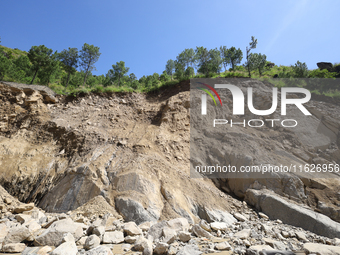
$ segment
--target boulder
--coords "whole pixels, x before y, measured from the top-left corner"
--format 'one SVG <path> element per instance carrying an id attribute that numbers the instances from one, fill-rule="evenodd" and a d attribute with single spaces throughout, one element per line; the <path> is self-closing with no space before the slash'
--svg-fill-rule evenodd
<path id="1" fill-rule="evenodd" d="M 73 235 L 73 236 L 76 241 L 83 235 L 83 231 L 82 224 L 78 223 L 74 223 L 71 219 L 63 219 L 65 220 L 60 220 L 55 222 L 40 235 L 41 236 L 36 237 L 37 244 L 41 245 L 56 246 L 60 244 L 58 243 L 61 243 L 65 233 L 66 234 L 69 233 Z"/>
<path id="2" fill-rule="evenodd" d="M 118 244 L 124 242 L 124 236 L 123 232 L 119 231 L 114 231 L 112 232 L 105 232 L 105 234 L 103 236 L 103 243 L 106 244 Z"/>
<path id="3" fill-rule="evenodd" d="M 232 247 L 231 247 L 229 243 L 225 241 L 226 242 L 221 242 L 216 244 L 215 247 L 215 249 L 222 251 L 227 250 L 231 250 Z"/>
<path id="4" fill-rule="evenodd" d="M 101 245 L 103 246 L 99 246 L 90 250 L 85 253 L 85 255 L 113 255 L 113 254 L 111 250 L 109 247 L 105 246 Z"/>
<path id="5" fill-rule="evenodd" d="M 220 230 L 220 231 L 224 230 L 222 231 L 226 231 L 228 227 L 228 225 L 226 223 L 222 222 L 214 222 L 210 224 L 211 228 L 216 231 Z"/>
<path id="6" fill-rule="evenodd" d="M 23 213 L 21 212 L 32 210 L 34 207 L 34 203 L 31 203 L 27 204 L 21 204 L 18 206 L 14 208 L 14 212 L 20 214 L 18 213 Z"/>
<path id="7" fill-rule="evenodd" d="M 85 242 L 84 248 L 87 250 L 89 250 L 95 248 L 100 245 L 100 238 L 96 235 L 92 235 L 88 237 Z"/>
<path id="8" fill-rule="evenodd" d="M 191 234 L 189 232 L 183 231 L 179 231 L 177 234 L 179 240 L 183 242 L 187 242 L 191 240 Z"/>
<path id="9" fill-rule="evenodd" d="M 16 227 L 14 227 L 10 228 L 8 233 L 4 239 L 3 243 L 5 244 L 14 243 L 19 243 L 25 240 L 31 236 L 30 232 L 29 231 L 26 227 L 20 226 Z"/>
<path id="10" fill-rule="evenodd" d="M 194 225 L 192 229 L 194 233 L 197 237 L 202 237 L 209 238 L 214 237 L 211 234 L 202 228 L 197 224 L 195 225 Z"/>
<path id="11" fill-rule="evenodd" d="M 158 255 L 165 254 L 166 254 L 167 251 L 169 246 L 167 243 L 162 242 L 158 242 L 155 247 L 153 251 L 154 254 L 160 254 Z"/>
<path id="12" fill-rule="evenodd" d="M 187 245 L 185 246 L 176 253 L 176 255 L 199 255 L 203 253 L 199 250 L 199 249 L 197 245 Z"/>
<path id="13" fill-rule="evenodd" d="M 243 239 L 247 239 L 249 238 L 251 233 L 251 229 L 244 229 L 234 234 L 235 239 L 236 238 Z"/>
<path id="14" fill-rule="evenodd" d="M 124 223 L 123 225 L 123 229 L 124 233 L 131 236 L 138 235 L 142 234 L 142 230 L 137 226 L 135 222 L 127 222 L 129 223 Z"/>
<path id="15" fill-rule="evenodd" d="M 322 214 L 315 212 L 303 207 L 288 201 L 268 190 L 256 190 L 248 189 L 246 195 L 245 200 L 250 204 L 262 211 L 272 219 L 280 219 L 283 223 L 288 224 L 299 227 L 317 234 L 331 238 L 340 237 L 340 224 L 332 220 L 328 217 Z"/>
<path id="16" fill-rule="evenodd" d="M 54 250 L 49 254 L 52 255 L 76 255 L 78 251 L 77 248 L 76 244 L 73 242 L 65 242 L 60 245 Z"/>
<path id="17" fill-rule="evenodd" d="M 304 243 L 303 245 L 303 249 L 310 254 L 330 255 L 340 255 L 340 247 L 336 246 L 327 245 L 323 244 L 313 243 Z"/>
<path id="18" fill-rule="evenodd" d="M 2 252 L 9 253 L 20 253 L 24 251 L 26 247 L 27 246 L 23 243 L 9 243 L 11 244 L 7 244 L 3 246 L 2 251 Z"/>

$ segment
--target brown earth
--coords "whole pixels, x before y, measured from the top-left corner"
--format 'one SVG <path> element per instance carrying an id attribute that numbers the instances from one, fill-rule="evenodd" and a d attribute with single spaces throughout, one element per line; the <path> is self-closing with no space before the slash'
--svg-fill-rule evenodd
<path id="1" fill-rule="evenodd" d="M 151 94 L 123 93 L 96 95 L 81 95 L 77 97 L 57 96 L 59 102 L 53 103 L 39 92 L 19 89 L 4 83 L 0 84 L 0 184 L 11 194 L 23 202 L 32 202 L 49 212 L 67 212 L 77 208 L 101 194 L 111 206 L 127 220 L 142 221 L 167 219 L 181 216 L 193 221 L 203 218 L 210 221 L 227 217 L 234 206 L 239 206 L 238 201 L 232 199 L 225 191 L 242 198 L 246 190 L 240 192 L 224 180 L 215 181 L 205 178 L 190 178 L 190 106 L 189 81 L 185 81 L 176 86 Z M 298 181 L 307 197 L 298 199 L 284 190 L 277 192 L 299 203 L 304 203 L 340 222 L 339 206 L 340 202 L 340 182 L 336 179 L 317 179 L 302 177 Z M 256 152 L 259 142 L 264 149 L 262 156 L 278 146 L 289 152 L 294 152 L 301 161 L 305 154 L 329 160 L 340 160 L 333 156 L 329 156 L 329 147 L 318 153 L 299 141 L 296 134 L 274 130 L 263 132 L 255 132 L 245 129 L 240 131 L 237 138 L 230 134 L 231 146 L 247 135 L 258 137 L 251 144 Z M 312 101 L 310 106 L 325 115 L 339 117 L 339 106 L 328 102 Z M 339 140 L 332 143 L 334 156 L 338 151 Z M 249 144 L 245 144 L 245 148 L 239 148 L 240 153 L 250 149 Z M 284 184 L 293 187 L 297 184 L 293 183 Z"/>

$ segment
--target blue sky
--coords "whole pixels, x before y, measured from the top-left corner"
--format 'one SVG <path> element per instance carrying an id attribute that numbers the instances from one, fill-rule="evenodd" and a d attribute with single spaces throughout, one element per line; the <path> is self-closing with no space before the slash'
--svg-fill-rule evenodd
<path id="1" fill-rule="evenodd" d="M 340 0 L 240 0 L 236 1 L 222 0 L 156 0 L 127 0 L 123 1 L 103 0 L 94 1 L 86 0 L 47 0 L 15 0 L 0 0 L 1 16 L 0 31 L 1 45 L 28 51 L 32 45 L 43 45 L 58 51 L 72 47 L 80 49 L 85 42 L 100 47 L 101 56 L 96 64 L 97 71 L 92 74 L 105 74 L 116 62 L 125 61 L 127 67 L 139 78 L 143 75 L 149 75 L 155 72 L 163 73 L 167 59 L 175 59 L 178 54 L 186 48 L 201 46 L 211 49 L 222 45 L 239 48 L 244 52 L 252 36 L 258 39 L 258 47 L 252 51 L 268 55 L 266 59 L 280 65 L 292 65 L 298 61 L 305 62 L 310 70 L 317 68 L 316 63 L 322 61 L 335 63 L 340 61 L 339 47 L 340 37 L 338 21 L 340 6 Z"/>

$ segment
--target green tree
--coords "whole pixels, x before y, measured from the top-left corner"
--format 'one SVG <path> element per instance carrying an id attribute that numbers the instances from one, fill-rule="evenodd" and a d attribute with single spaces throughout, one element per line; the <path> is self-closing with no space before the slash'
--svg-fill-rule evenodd
<path id="1" fill-rule="evenodd" d="M 292 65 L 292 70 L 295 78 L 304 78 L 308 77 L 308 72 L 309 74 L 307 66 L 305 62 L 303 63 L 302 63 L 299 61 L 297 61 L 293 67 Z"/>
<path id="2" fill-rule="evenodd" d="M 249 62 L 250 70 L 255 70 L 256 68 L 259 72 L 259 75 L 262 76 L 263 71 L 266 64 L 266 56 L 264 53 L 263 55 L 260 53 L 251 53 L 249 56 Z"/>
<path id="3" fill-rule="evenodd" d="M 226 61 L 227 53 L 228 50 L 226 46 L 220 46 L 220 53 L 223 65 L 224 65 L 225 70 L 226 72 L 226 67 L 229 63 Z"/>
<path id="4" fill-rule="evenodd" d="M 258 43 L 254 36 L 251 37 L 251 42 L 249 44 L 249 48 L 247 45 L 246 49 L 246 53 L 247 61 L 245 65 L 246 65 L 248 71 L 249 79 L 251 76 L 251 66 L 249 62 L 249 54 L 251 50 L 252 49 L 256 48 L 257 43 Z"/>
<path id="5" fill-rule="evenodd" d="M 116 62 L 116 65 L 112 65 L 112 70 L 111 68 L 108 72 L 108 75 L 110 78 L 112 82 L 118 81 L 118 84 L 116 85 L 120 86 L 120 83 L 122 78 L 129 70 L 129 68 L 127 67 L 125 67 L 125 62 L 123 61 L 119 61 L 121 62 Z"/>
<path id="6" fill-rule="evenodd" d="M 221 57 L 220 52 L 216 47 L 215 49 L 211 49 L 209 52 L 209 58 L 208 64 L 209 72 L 220 73 L 221 69 L 222 61 Z"/>
<path id="7" fill-rule="evenodd" d="M 1 51 L 0 54 L 0 80 L 4 80 L 3 79 L 5 75 L 9 70 L 10 69 L 12 64 L 10 60 L 3 55 Z"/>
<path id="8" fill-rule="evenodd" d="M 195 73 L 194 68 L 190 66 L 189 65 L 185 71 L 185 73 L 184 73 L 186 77 L 193 77 Z"/>
<path id="9" fill-rule="evenodd" d="M 88 43 L 84 43 L 84 44 L 81 51 L 79 56 L 81 61 L 80 64 L 85 73 L 85 75 L 83 85 L 85 85 L 87 76 L 90 71 L 95 70 L 96 70 L 94 65 L 98 60 L 101 54 L 99 51 L 100 48 L 96 46 L 87 44 Z"/>
<path id="10" fill-rule="evenodd" d="M 59 58 L 63 66 L 63 68 L 66 72 L 68 74 L 66 84 L 67 87 L 70 79 L 70 76 L 74 74 L 76 71 L 77 66 L 78 68 L 78 59 L 79 57 L 77 48 L 70 48 L 69 46 L 68 50 L 64 49 L 63 51 L 59 53 Z"/>
<path id="11" fill-rule="evenodd" d="M 186 56 L 185 58 L 187 63 L 187 67 L 188 69 L 189 65 L 193 68 L 194 68 L 196 61 L 195 53 L 194 49 L 190 48 L 189 49 L 185 49 L 185 56 Z"/>
<path id="12" fill-rule="evenodd" d="M 34 74 L 30 84 L 33 84 L 35 78 L 39 70 L 39 69 L 47 67 L 50 63 L 50 61 L 51 55 L 53 51 L 43 45 L 39 45 L 41 46 L 32 46 L 27 55 L 30 60 L 32 64 L 32 68 L 34 72 Z"/>
<path id="13" fill-rule="evenodd" d="M 185 68 L 185 67 L 184 63 L 176 60 L 175 62 L 174 60 L 175 68 L 175 78 L 179 80 L 180 79 L 184 76 Z"/>
<path id="14" fill-rule="evenodd" d="M 175 62 L 171 59 L 169 59 L 166 64 L 166 72 L 170 77 L 171 75 L 171 79 L 173 79 L 173 72 L 175 69 Z"/>
<path id="15" fill-rule="evenodd" d="M 200 73 L 202 73 L 208 76 L 210 68 L 209 67 L 209 63 L 210 57 L 209 52 L 206 47 L 200 46 L 202 47 L 196 47 L 195 53 L 196 55 L 198 71 Z"/>
<path id="16" fill-rule="evenodd" d="M 172 78 L 166 73 L 168 72 L 164 71 L 163 72 L 160 76 L 160 81 L 165 82 L 170 80 Z"/>
<path id="17" fill-rule="evenodd" d="M 228 49 L 225 55 L 224 63 L 231 64 L 233 72 L 235 70 L 235 66 L 238 64 L 240 64 L 243 58 L 243 53 L 241 49 L 240 48 L 236 49 L 235 47 L 230 47 L 232 48 Z"/>
<path id="18" fill-rule="evenodd" d="M 132 82 L 136 80 L 137 80 L 137 78 L 135 74 L 134 73 L 130 73 L 129 75 L 129 79 L 131 83 Z"/>
<path id="19" fill-rule="evenodd" d="M 52 78 L 52 77 L 56 76 L 56 75 L 60 69 L 58 57 L 58 53 L 56 52 L 52 55 L 51 55 L 49 60 L 47 64 L 39 70 L 38 75 L 41 84 L 45 84 L 46 85 L 50 83 Z"/>

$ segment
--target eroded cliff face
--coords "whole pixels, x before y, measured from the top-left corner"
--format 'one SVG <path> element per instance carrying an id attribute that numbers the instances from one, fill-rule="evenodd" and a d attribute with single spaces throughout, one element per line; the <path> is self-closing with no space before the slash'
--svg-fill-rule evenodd
<path id="1" fill-rule="evenodd" d="M 200 107 L 193 108 L 196 112 L 191 114 L 191 132 L 196 142 L 191 143 L 192 157 L 194 165 L 227 166 L 236 166 L 238 170 L 242 166 L 259 166 L 263 165 L 280 166 L 297 166 L 296 173 L 285 173 L 281 171 L 257 175 L 237 173 L 223 173 L 216 176 L 218 181 L 217 185 L 220 189 L 230 192 L 243 199 L 248 189 L 269 189 L 280 195 L 298 203 L 307 205 L 337 221 L 340 221 L 339 206 L 339 187 L 340 183 L 339 171 L 320 173 L 316 170 L 307 172 L 299 170 L 299 166 L 303 167 L 307 164 L 316 164 L 338 167 L 340 162 L 339 138 L 340 122 L 340 103 L 329 99 L 320 97 L 314 98 L 304 105 L 312 115 L 306 116 L 294 105 L 287 105 L 287 115 L 281 115 L 281 94 L 279 89 L 278 96 L 278 109 L 269 116 L 259 116 L 254 114 L 246 107 L 245 114 L 241 116 L 233 115 L 233 99 L 229 90 L 217 90 L 227 107 L 215 107 L 212 100 L 208 101 L 209 114 L 202 117 Z M 273 85 L 268 82 L 263 82 L 252 79 L 215 79 L 214 84 L 232 84 L 240 88 L 245 96 L 249 87 L 253 89 L 253 104 L 255 109 L 262 110 L 270 109 L 272 105 Z M 264 127 L 257 128 L 246 125 L 238 124 L 231 127 L 230 122 L 231 118 L 236 123 L 247 123 L 252 119 L 263 119 Z M 295 128 L 284 127 L 280 122 L 284 119 L 296 119 L 298 124 Z M 202 92 L 198 91 L 198 96 L 192 96 L 191 104 L 200 106 Z M 213 120 L 222 118 L 229 120 L 229 124 L 217 125 L 213 127 Z M 288 98 L 298 98 L 299 94 L 288 94 Z M 275 119 L 274 125 L 265 119 Z M 259 125 L 259 123 L 252 123 L 251 125 Z"/>
<path id="2" fill-rule="evenodd" d="M 102 96 L 96 95 L 73 98 L 59 98 L 59 103 L 50 103 L 38 92 L 26 93 L 21 89 L 15 89 L 5 84 L 1 84 L 1 128 L 0 150 L 1 163 L 0 168 L 1 184 L 13 195 L 26 202 L 35 202 L 39 207 L 51 212 L 66 212 L 77 208 L 96 196 L 101 195 L 127 220 L 132 220 L 138 223 L 182 216 L 193 222 L 200 217 L 210 221 L 230 218 L 227 196 L 215 187 L 211 180 L 203 179 L 189 179 L 189 92 L 180 90 L 188 90 L 188 83 L 183 83 L 172 92 L 166 91 L 162 95 L 115 94 Z"/>
<path id="3" fill-rule="evenodd" d="M 58 97 L 59 102 L 38 90 L 29 90 L 21 88 L 13 88 L 11 84 L 0 84 L 1 98 L 0 105 L 0 183 L 9 193 L 24 202 L 33 202 L 48 212 L 64 212 L 73 210 L 101 194 L 127 221 L 134 221 L 138 224 L 143 222 L 182 217 L 194 222 L 201 218 L 209 221 L 231 221 L 230 212 L 234 202 L 226 192 L 232 193 L 242 199 L 249 188 L 256 189 L 270 189 L 280 195 L 299 203 L 303 203 L 339 222 L 340 184 L 337 178 L 318 179 L 313 176 L 294 175 L 269 179 L 225 179 L 190 178 L 190 105 L 189 82 L 183 82 L 177 86 L 152 95 L 133 94 L 90 95 L 73 98 Z M 308 106 L 313 115 L 312 122 L 304 123 L 305 127 L 316 125 L 326 129 L 323 147 L 318 147 L 300 134 L 278 128 L 261 131 L 242 128 L 235 131 L 230 130 L 224 135 L 227 142 L 223 144 L 229 155 L 220 155 L 208 145 L 201 147 L 202 157 L 210 154 L 222 158 L 228 163 L 242 165 L 251 157 L 251 162 L 284 162 L 288 161 L 305 162 L 339 162 L 339 105 L 313 100 Z M 257 81 L 253 86 L 263 87 L 263 92 L 255 102 L 256 107 L 267 107 L 268 86 Z"/>

